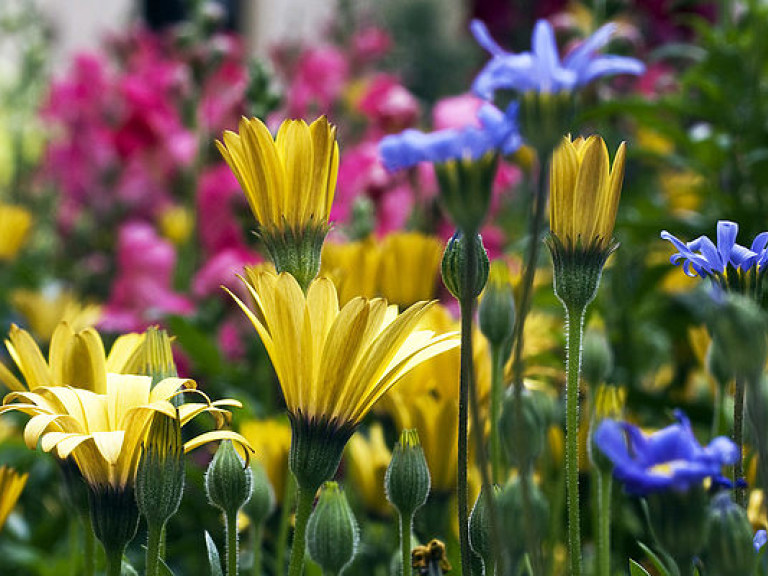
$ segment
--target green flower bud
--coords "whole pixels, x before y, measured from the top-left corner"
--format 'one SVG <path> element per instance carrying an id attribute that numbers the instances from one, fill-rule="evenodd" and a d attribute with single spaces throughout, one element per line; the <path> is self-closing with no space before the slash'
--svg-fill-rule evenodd
<path id="1" fill-rule="evenodd" d="M 435 164 L 435 170 L 440 190 L 440 200 L 444 209 L 458 229 L 466 233 L 475 233 L 480 229 L 488 211 L 494 181 L 498 164 L 498 155 L 489 153 L 475 160 L 467 159 L 454 160 Z"/>
<path id="2" fill-rule="evenodd" d="M 607 259 L 619 245 L 612 241 L 605 247 L 598 243 L 588 246 L 566 244 L 555 234 L 550 233 L 546 240 L 551 254 L 553 265 L 553 285 L 555 293 L 566 309 L 583 310 L 596 296 L 605 263 Z"/>
<path id="3" fill-rule="evenodd" d="M 499 423 L 501 434 L 502 446 L 511 465 L 525 468 L 533 463 L 543 450 L 546 439 L 546 421 L 544 401 L 540 393 L 526 389 L 522 391 L 521 399 L 522 405 L 521 410 L 517 409 L 514 390 L 510 388 L 503 399 Z M 522 422 L 517 421 L 519 412 L 522 416 Z"/>
<path id="4" fill-rule="evenodd" d="M 649 494 L 646 498 L 648 506 L 649 523 L 659 543 L 679 564 L 689 565 L 693 558 L 701 552 L 707 540 L 708 524 L 708 496 L 703 487 L 695 487 L 683 492 L 671 490 Z"/>
<path id="5" fill-rule="evenodd" d="M 492 565 L 494 561 L 493 554 L 493 540 L 490 530 L 490 511 L 488 508 L 488 500 L 485 487 L 483 487 L 476 501 L 469 518 L 469 535 L 470 545 L 473 551 L 482 559 L 486 573 L 490 572 L 488 567 Z M 501 490 L 499 486 L 494 485 L 492 488 L 492 496 L 494 500 L 497 500 Z"/>
<path id="6" fill-rule="evenodd" d="M 721 347 L 727 373 L 751 379 L 762 372 L 768 352 L 768 344 L 766 340 L 766 323 L 764 314 L 755 302 L 750 299 L 737 294 L 728 293 L 724 296 L 725 300 L 713 309 L 710 322 L 714 341 Z"/>
<path id="7" fill-rule="evenodd" d="M 309 554 L 313 561 L 319 564 L 326 574 L 337 575 L 352 559 L 356 551 L 359 538 L 357 526 L 354 516 L 343 492 L 336 482 L 326 482 L 322 488 L 318 502 L 309 519 L 307 527 L 307 541 Z"/>
<path id="8" fill-rule="evenodd" d="M 121 489 L 116 489 L 110 485 L 102 486 L 89 486 L 88 497 L 93 532 L 102 544 L 108 557 L 121 555 L 129 542 L 134 538 L 138 528 L 139 514 L 133 487 L 129 485 Z"/>
<path id="9" fill-rule="evenodd" d="M 251 496 L 252 484 L 252 472 L 250 468 L 238 454 L 230 440 L 224 440 L 220 445 L 206 472 L 205 479 L 206 490 L 210 503 L 219 508 L 228 516 L 235 515 Z"/>
<path id="10" fill-rule="evenodd" d="M 458 230 L 447 243 L 442 260 L 442 275 L 444 284 L 455 298 L 460 299 L 465 296 L 475 298 L 481 293 L 487 281 L 489 272 L 489 259 L 482 243 L 482 238 L 478 235 L 473 235 L 474 241 L 472 247 L 475 253 L 475 263 L 474 284 L 469 287 L 464 286 L 466 274 L 467 258 L 465 247 L 465 236 Z"/>
<path id="11" fill-rule="evenodd" d="M 181 426 L 179 418 L 170 418 L 165 414 L 157 412 L 154 416 L 146 442 L 143 446 L 141 458 L 137 469 L 136 486 L 136 499 L 140 511 L 145 517 L 150 526 L 162 526 L 177 512 L 183 495 L 185 473 L 184 448 L 181 436 Z"/>
<path id="12" fill-rule="evenodd" d="M 139 363 L 135 373 L 151 376 L 153 385 L 168 377 L 177 377 L 178 375 L 172 353 L 171 340 L 166 331 L 153 327 L 146 329 L 144 342 L 138 350 L 138 356 L 135 360 Z"/>
<path id="13" fill-rule="evenodd" d="M 251 464 L 251 469 L 253 480 L 253 490 L 250 498 L 246 505 L 246 511 L 256 525 L 262 525 L 274 511 L 276 506 L 276 499 L 274 491 L 264 467 L 258 460 L 252 459 Z"/>
<path id="14" fill-rule="evenodd" d="M 490 267 L 489 279 L 478 308 L 478 315 L 480 330 L 492 346 L 504 346 L 511 340 L 514 329 L 516 312 L 512 285 L 507 265 L 500 261 L 494 261 Z"/>
<path id="15" fill-rule="evenodd" d="M 427 464 L 416 429 L 409 430 L 403 430 L 399 441 L 395 446 L 390 463 L 385 475 L 385 489 L 387 498 L 397 509 L 401 515 L 410 517 L 426 502 L 430 489 L 430 476 Z"/>
<path id="16" fill-rule="evenodd" d="M 709 534 L 702 554 L 707 574 L 723 575 L 730 574 L 752 574 L 756 563 L 756 557 L 753 547 L 753 536 L 752 529 L 745 510 L 733 502 L 727 492 L 719 492 L 713 499 L 709 507 Z"/>
<path id="17" fill-rule="evenodd" d="M 528 479 L 531 504 L 530 517 L 526 516 L 523 498 L 522 480 L 518 477 L 507 484 L 497 497 L 501 535 L 511 562 L 512 574 L 516 571 L 525 554 L 526 539 L 525 534 L 529 534 L 532 542 L 541 542 L 547 536 L 549 523 L 549 505 L 546 498 L 537 485 Z"/>
<path id="18" fill-rule="evenodd" d="M 603 332 L 589 329 L 585 331 L 582 348 L 582 362 L 581 371 L 582 377 L 587 384 L 591 386 L 597 386 L 605 382 L 613 369 L 613 354 L 609 344 Z"/>

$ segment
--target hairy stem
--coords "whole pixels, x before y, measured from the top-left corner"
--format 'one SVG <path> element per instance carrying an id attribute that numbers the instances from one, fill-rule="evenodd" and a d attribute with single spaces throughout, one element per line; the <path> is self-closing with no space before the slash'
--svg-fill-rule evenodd
<path id="1" fill-rule="evenodd" d="M 581 576 L 581 548 L 579 494 L 578 434 L 579 430 L 579 376 L 581 364 L 581 342 L 585 309 L 566 308 L 567 340 L 566 418 L 566 466 L 567 488 L 568 530 L 568 541 L 570 576 Z"/>
<path id="2" fill-rule="evenodd" d="M 297 489 L 297 506 L 294 535 L 291 553 L 291 557 L 288 576 L 299 576 L 302 574 L 306 547 L 306 531 L 307 525 L 314 501 L 315 491 L 299 487 Z"/>

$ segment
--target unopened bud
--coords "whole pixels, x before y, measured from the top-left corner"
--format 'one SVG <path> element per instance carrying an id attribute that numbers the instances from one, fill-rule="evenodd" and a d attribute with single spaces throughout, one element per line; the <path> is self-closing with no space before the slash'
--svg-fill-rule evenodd
<path id="1" fill-rule="evenodd" d="M 469 539 L 471 548 L 482 560 L 484 564 L 486 573 L 492 572 L 489 568 L 494 562 L 492 545 L 493 539 L 491 532 L 491 524 L 490 520 L 491 516 L 489 508 L 486 487 L 484 486 L 478 496 L 469 518 Z M 491 489 L 494 505 L 497 498 L 501 491 L 499 486 L 494 485 Z"/>
<path id="2" fill-rule="evenodd" d="M 613 354 L 609 344 L 605 336 L 601 331 L 593 330 L 587 330 L 584 335 L 582 351 L 582 364 L 581 371 L 584 381 L 591 386 L 596 386 L 605 382 L 613 369 Z"/>
<path id="3" fill-rule="evenodd" d="M 516 397 L 513 390 L 509 389 L 503 400 L 499 423 L 503 448 L 510 464 L 523 467 L 530 465 L 542 452 L 546 438 L 546 417 L 544 411 L 544 403 L 540 397 L 541 393 L 526 389 L 522 391 L 521 398 L 522 406 L 518 410 Z"/>
<path id="4" fill-rule="evenodd" d="M 252 488 L 252 473 L 250 468 L 237 453 L 231 441 L 225 439 L 220 445 L 205 475 L 205 482 L 208 498 L 211 504 L 219 508 L 227 515 L 235 515 L 250 497 Z"/>
<path id="5" fill-rule="evenodd" d="M 733 502 L 727 492 L 719 492 L 713 499 L 709 507 L 709 534 L 702 554 L 707 573 L 716 574 L 752 574 L 755 566 L 756 558 L 753 547 L 753 538 L 752 529 L 745 510 Z"/>
<path id="6" fill-rule="evenodd" d="M 478 308 L 478 316 L 480 329 L 491 345 L 496 347 L 503 346 L 511 340 L 514 329 L 516 312 L 513 291 L 509 273 L 507 265 L 500 261 L 495 261 L 491 264 L 488 281 Z"/>
<path id="7" fill-rule="evenodd" d="M 471 248 L 474 252 L 474 271 L 473 275 L 474 281 L 472 286 L 465 286 L 465 278 L 467 277 L 468 255 L 465 247 L 466 237 L 458 230 L 447 243 L 442 260 L 442 275 L 444 284 L 455 298 L 460 299 L 467 297 L 474 298 L 480 295 L 487 281 L 489 272 L 489 260 L 483 245 L 480 235 L 473 235 Z"/>
<path id="8" fill-rule="evenodd" d="M 313 561 L 319 564 L 326 574 L 338 575 L 341 571 L 352 559 L 356 551 L 359 539 L 357 525 L 351 509 L 343 492 L 336 482 L 326 482 L 322 488 L 318 502 L 309 519 L 307 527 L 307 541 L 309 554 Z"/>
<path id="9" fill-rule="evenodd" d="M 276 506 L 276 500 L 275 493 L 263 465 L 257 459 L 252 459 L 251 464 L 253 491 L 250 498 L 246 505 L 246 511 L 256 525 L 262 525 L 273 512 Z"/>
<path id="10" fill-rule="evenodd" d="M 385 489 L 388 500 L 397 508 L 401 515 L 411 516 L 426 502 L 430 489 L 430 475 L 422 447 L 416 429 L 403 430 L 399 441 L 395 446 L 391 460 L 385 476 Z"/>

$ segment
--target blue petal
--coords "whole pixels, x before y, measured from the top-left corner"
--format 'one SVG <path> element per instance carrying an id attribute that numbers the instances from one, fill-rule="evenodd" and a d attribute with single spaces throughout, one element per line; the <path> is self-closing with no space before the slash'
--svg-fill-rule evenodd
<path id="1" fill-rule="evenodd" d="M 600 77 L 611 75 L 620 75 L 624 74 L 637 76 L 642 75 L 645 71 L 645 65 L 640 61 L 634 58 L 612 55 L 606 55 L 595 58 L 582 68 L 579 74 L 578 85 L 585 85 Z"/>
<path id="2" fill-rule="evenodd" d="M 723 265 L 725 265 L 730 259 L 730 253 L 735 243 L 738 232 L 738 224 L 730 221 L 718 221 L 717 226 L 717 250 L 720 255 Z"/>
<path id="3" fill-rule="evenodd" d="M 570 69 L 580 70 L 586 65 L 596 52 L 607 44 L 616 29 L 616 24 L 609 23 L 604 25 L 567 55 L 564 61 L 564 65 Z"/>
<path id="4" fill-rule="evenodd" d="M 497 56 L 509 54 L 504 50 L 493 40 L 487 27 L 483 22 L 478 19 L 473 19 L 470 24 L 470 30 L 478 44 L 493 56 Z"/>
<path id="5" fill-rule="evenodd" d="M 756 553 L 758 553 L 763 546 L 768 542 L 768 533 L 763 529 L 756 531 L 753 541 L 753 546 Z"/>

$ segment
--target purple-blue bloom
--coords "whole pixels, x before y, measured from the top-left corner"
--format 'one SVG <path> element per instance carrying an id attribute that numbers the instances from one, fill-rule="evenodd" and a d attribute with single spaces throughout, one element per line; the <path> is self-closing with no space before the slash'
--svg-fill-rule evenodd
<path id="1" fill-rule="evenodd" d="M 492 57 L 475 79 L 472 89 L 475 94 L 487 100 L 492 100 L 496 91 L 500 89 L 508 89 L 520 92 L 532 91 L 550 93 L 573 90 L 603 76 L 619 74 L 641 75 L 645 70 L 645 64 L 634 58 L 611 55 L 597 55 L 598 51 L 608 43 L 616 28 L 614 24 L 605 24 L 561 61 L 552 27 L 546 20 L 540 20 L 536 23 L 532 38 L 532 51 L 518 54 L 506 52 L 493 39 L 484 23 L 475 19 L 471 24 L 471 30 L 476 40 Z"/>
<path id="2" fill-rule="evenodd" d="M 759 553 L 761 549 L 768 541 L 768 533 L 763 529 L 756 531 L 753 541 L 753 545 L 756 553 Z"/>
<path id="3" fill-rule="evenodd" d="M 469 126 L 462 129 L 449 129 L 426 134 L 416 130 L 407 130 L 399 134 L 386 136 L 379 144 L 379 153 L 386 170 L 395 171 L 413 166 L 421 162 L 443 163 L 452 160 L 468 158 L 474 160 L 491 151 L 498 150 L 504 154 L 510 154 L 516 151 L 523 143 L 517 127 L 517 103 L 512 103 L 504 113 L 491 104 L 483 105 L 478 112 L 481 127 Z"/>
<path id="4" fill-rule="evenodd" d="M 674 413 L 678 422 L 647 436 L 637 427 L 631 424 L 608 419 L 601 422 L 594 435 L 594 440 L 599 448 L 614 465 L 614 477 L 621 481 L 628 493 L 640 496 L 671 489 L 681 491 L 700 485 L 705 478 L 720 476 L 722 466 L 735 463 L 739 453 L 737 446 L 727 437 L 716 437 L 707 447 L 702 447 L 695 438 L 688 418 L 679 410 Z"/>
<path id="5" fill-rule="evenodd" d="M 717 222 L 717 244 L 713 243 L 708 237 L 702 236 L 688 243 L 683 242 L 665 230 L 661 232 L 661 238 L 670 241 L 678 251 L 670 260 L 672 264 L 682 263 L 682 267 L 685 274 L 692 277 L 698 275 L 704 277 L 724 275 L 728 264 L 741 272 L 746 272 L 755 265 L 763 266 L 768 258 L 766 247 L 768 243 L 768 232 L 763 232 L 756 237 L 749 249 L 736 243 L 736 238 L 738 231 L 738 223 L 723 220 Z"/>

